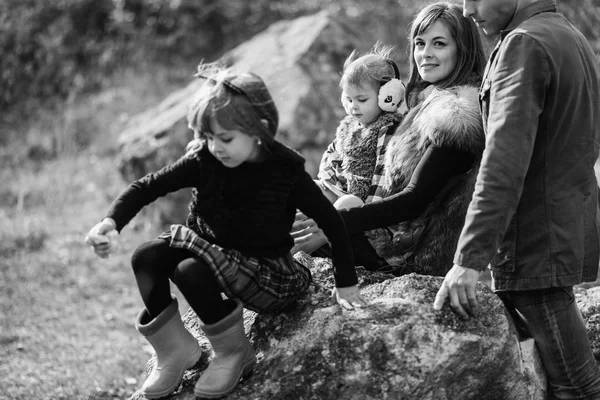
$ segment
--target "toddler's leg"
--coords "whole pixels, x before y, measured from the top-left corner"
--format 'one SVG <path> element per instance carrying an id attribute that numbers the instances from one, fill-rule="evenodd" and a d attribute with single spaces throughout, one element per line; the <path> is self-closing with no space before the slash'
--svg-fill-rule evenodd
<path id="1" fill-rule="evenodd" d="M 172 300 L 170 290 L 169 279 L 173 274 L 175 268 L 180 261 L 190 256 L 190 253 L 181 249 L 171 248 L 166 240 L 158 239 L 154 239 L 139 246 L 134 253 L 132 257 L 132 266 L 136 281 L 143 301 L 149 314 L 154 317 L 160 314 L 164 309 L 168 307 Z"/>
<path id="2" fill-rule="evenodd" d="M 238 300 L 222 300 L 220 289 L 210 267 L 205 260 L 195 258 L 186 260 L 180 263 L 175 272 L 174 281 L 201 320 L 200 326 L 211 344 L 214 352 L 214 357 L 195 385 L 194 393 L 197 397 L 206 398 L 220 398 L 233 391 L 242 377 L 249 374 L 256 363 L 255 353 L 246 336 L 244 331 L 242 303 Z"/>
<path id="3" fill-rule="evenodd" d="M 232 312 L 236 308 L 236 303 L 232 300 L 223 300 L 218 282 L 209 266 L 202 260 L 198 258 L 189 258 L 180 262 L 174 273 L 173 281 L 184 296 L 189 304 L 203 322 L 207 324 L 211 324 L 220 320 Z"/>
<path id="4" fill-rule="evenodd" d="M 334 206 L 337 209 L 349 208 L 353 208 L 358 207 L 364 205 L 364 203 L 359 197 L 352 195 L 345 195 L 340 197 L 335 201 Z"/>
<path id="5" fill-rule="evenodd" d="M 170 248 L 166 241 L 158 239 L 143 244 L 137 249 L 132 258 L 134 272 L 146 309 L 139 313 L 136 322 L 136 328 L 154 348 L 156 355 L 156 365 L 144 383 L 141 390 L 146 398 L 151 399 L 163 397 L 174 391 L 179 385 L 186 369 L 193 367 L 201 356 L 202 352 L 196 339 L 187 330 L 182 322 L 178 307 L 177 299 L 171 295 L 169 285 L 169 277 L 182 258 L 188 258 L 191 254 L 184 250 Z"/>

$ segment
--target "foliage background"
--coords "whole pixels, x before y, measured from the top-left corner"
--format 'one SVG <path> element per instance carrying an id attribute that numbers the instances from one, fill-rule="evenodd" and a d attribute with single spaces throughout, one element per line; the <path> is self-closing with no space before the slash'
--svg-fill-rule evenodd
<path id="1" fill-rule="evenodd" d="M 121 234 L 121 249 L 107 260 L 99 260 L 82 241 L 85 234 L 102 216 L 113 198 L 126 186 L 116 170 L 117 138 L 130 117 L 159 102 L 169 93 L 186 85 L 197 62 L 213 59 L 279 19 L 290 18 L 326 9 L 349 18 L 360 30 L 397 47 L 400 59 L 403 55 L 407 23 L 426 0 L 253 0 L 0 0 L 0 377 L 0 399 L 126 399 L 146 377 L 143 366 L 149 357 L 144 341 L 134 332 L 133 321 L 141 306 L 128 261 L 134 247 L 159 233 L 160 227 L 153 226 L 151 215 L 141 213 Z M 600 55 L 600 0 L 559 0 L 559 7 L 588 38 Z"/>

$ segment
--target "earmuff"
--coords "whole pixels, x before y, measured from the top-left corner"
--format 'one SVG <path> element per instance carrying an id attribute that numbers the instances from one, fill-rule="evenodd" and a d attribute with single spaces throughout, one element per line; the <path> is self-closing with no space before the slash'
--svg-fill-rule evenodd
<path id="1" fill-rule="evenodd" d="M 387 59 L 394 72 L 394 78 L 383 81 L 378 94 L 378 107 L 384 111 L 391 112 L 395 112 L 398 108 L 403 100 L 405 89 L 403 82 L 399 79 L 400 75 L 399 70 L 395 62 L 391 59 Z"/>

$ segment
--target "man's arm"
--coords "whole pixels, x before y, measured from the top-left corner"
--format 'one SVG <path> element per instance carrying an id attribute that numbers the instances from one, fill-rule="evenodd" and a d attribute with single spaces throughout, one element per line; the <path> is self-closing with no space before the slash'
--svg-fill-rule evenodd
<path id="1" fill-rule="evenodd" d="M 454 265 L 445 278 L 434 300 L 434 309 L 440 310 L 449 296 L 451 308 L 465 320 L 470 315 L 475 316 L 477 311 L 476 286 L 480 272 L 485 269 L 499 245 L 519 202 L 538 132 L 538 120 L 544 105 L 548 71 L 545 55 L 534 40 L 521 33 L 506 38 L 495 69 L 491 76 L 488 120 L 486 124 L 486 145 L 476 183 L 473 198 L 470 204 L 454 258 Z"/>
<path id="2" fill-rule="evenodd" d="M 491 77 L 491 83 L 485 148 L 473 195 L 458 244 L 454 263 L 461 266 L 478 270 L 485 269 L 498 247 L 517 208 L 534 147 L 538 128 L 538 120 L 543 108 L 547 83 L 548 67 L 545 54 L 534 40 L 523 34 L 508 35 L 499 53 L 497 65 Z"/>

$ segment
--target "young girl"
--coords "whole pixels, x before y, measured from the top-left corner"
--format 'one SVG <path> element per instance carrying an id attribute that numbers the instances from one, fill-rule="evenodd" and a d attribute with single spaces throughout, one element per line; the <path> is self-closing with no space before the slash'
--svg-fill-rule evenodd
<path id="1" fill-rule="evenodd" d="M 366 303 L 359 293 L 350 243 L 342 221 L 335 209 L 304 169 L 304 158 L 274 139 L 278 125 L 278 111 L 262 79 L 251 73 L 236 74 L 210 63 L 199 66 L 197 76 L 207 81 L 190 107 L 188 117 L 189 126 L 200 139 L 200 145 L 175 163 L 132 183 L 113 203 L 104 219 L 91 229 L 86 240 L 100 257 L 106 257 L 112 248 L 107 233 L 121 230 L 143 207 L 170 192 L 189 187 L 194 188 L 187 225 L 173 225 L 169 231 L 137 248 L 132 258 L 132 266 L 145 308 L 137 317 L 136 328 L 154 347 L 157 357 L 156 366 L 142 387 L 143 394 L 148 398 L 162 398 L 177 388 L 186 369 L 194 366 L 201 354 L 197 341 L 184 327 L 179 314 L 176 298 L 170 294 L 169 279 L 173 281 L 201 320 L 201 327 L 213 348 L 215 357 L 195 385 L 194 394 L 199 397 L 219 398 L 233 391 L 241 377 L 247 375 L 256 363 L 255 353 L 244 333 L 242 306 L 257 312 L 275 312 L 283 310 L 307 290 L 311 278 L 309 270 L 295 262 L 290 253 L 293 242 L 290 232 L 297 208 L 311 216 L 325 232 L 332 246 L 335 283 L 332 295 L 345 309 Z M 229 299 L 222 299 L 221 292 Z"/>
<path id="2" fill-rule="evenodd" d="M 382 176 L 387 144 L 402 120 L 404 85 L 399 79 L 399 71 L 391 57 L 392 47 L 377 43 L 367 54 L 361 56 L 355 49 L 345 61 L 340 84 L 342 91 L 341 100 L 347 115 L 339 124 L 334 141 L 327 148 L 322 158 L 319 170 L 317 183 L 327 197 L 337 209 L 352 208 L 383 198 L 380 182 Z M 352 238 L 357 264 L 362 265 L 369 269 L 377 269 L 386 262 L 374 252 L 363 235 L 357 234 Z M 301 251 L 318 256 L 331 256 L 330 249 L 326 244 L 326 237 L 320 240 L 294 247 L 293 252 Z M 296 218 L 300 221 L 306 219 L 305 215 L 299 212 Z M 294 235 L 304 235 L 309 232 L 294 232 Z"/>
<path id="3" fill-rule="evenodd" d="M 339 123 L 334 141 L 329 145 L 322 158 L 318 175 L 318 184 L 333 203 L 341 201 L 343 205 L 355 203 L 359 205 L 381 198 L 379 186 L 386 146 L 403 116 L 398 112 L 404 94 L 404 86 L 399 79 L 399 71 L 391 56 L 391 47 L 377 43 L 367 54 L 361 56 L 355 49 L 345 61 L 340 84 L 342 90 L 341 101 L 348 116 Z"/>

